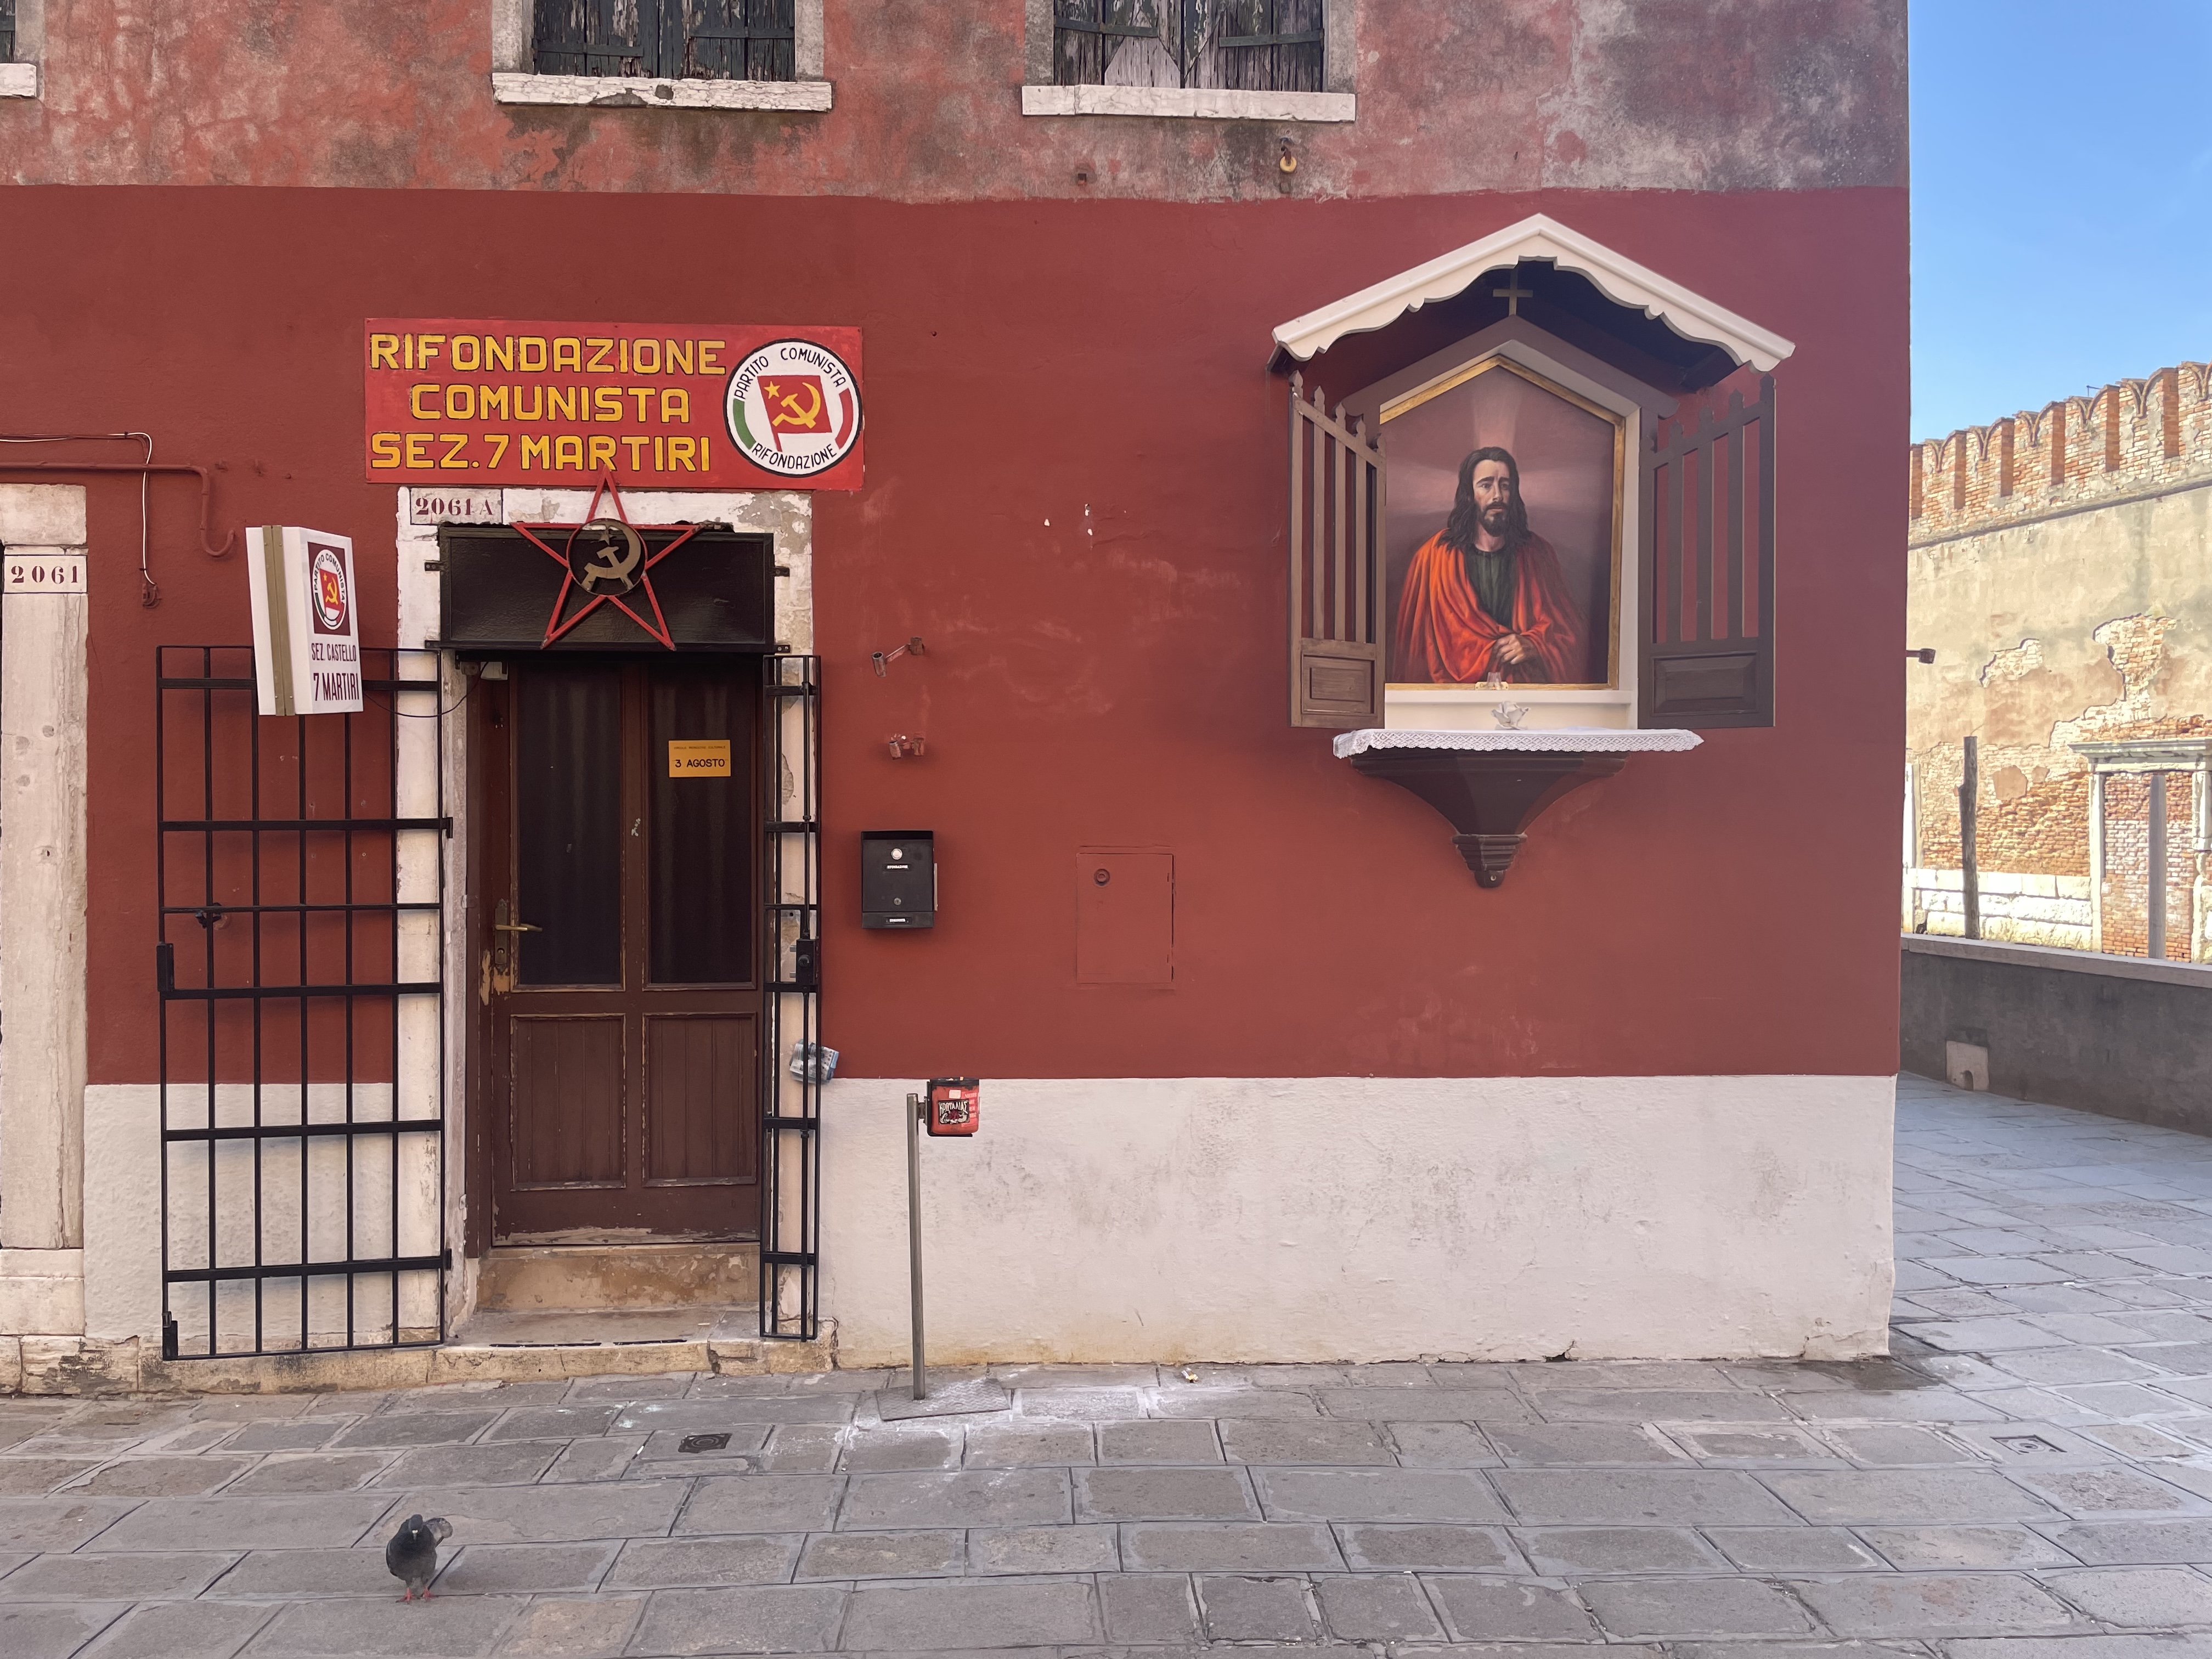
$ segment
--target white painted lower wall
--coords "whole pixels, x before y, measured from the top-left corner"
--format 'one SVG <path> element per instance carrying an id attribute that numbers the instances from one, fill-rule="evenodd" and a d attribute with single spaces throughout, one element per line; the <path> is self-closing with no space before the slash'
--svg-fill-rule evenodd
<path id="1" fill-rule="evenodd" d="M 226 1267 L 253 1261 L 257 1188 L 263 1260 L 299 1260 L 303 1231 L 312 1260 L 435 1253 L 441 1247 L 441 1156 L 432 1136 L 404 1137 L 396 1161 L 389 1140 L 364 1137 L 355 1150 L 349 1241 L 344 1140 L 318 1137 L 310 1153 L 310 1208 L 301 1210 L 301 1142 L 266 1141 L 258 1165 L 248 1142 L 224 1142 L 215 1155 L 216 1256 Z M 82 1332 L 96 1340 L 158 1343 L 161 1334 L 163 1199 L 160 1090 L 155 1084 L 93 1085 L 83 1091 L 88 1164 L 98 1176 L 86 1185 Z M 169 1261 L 175 1267 L 202 1267 L 209 1262 L 209 1150 L 204 1143 L 179 1143 L 167 1148 Z M 356 1334 L 388 1340 L 394 1312 L 386 1279 L 362 1279 L 349 1310 L 342 1279 L 315 1279 L 305 1306 L 306 1346 L 330 1346 L 343 1338 L 349 1310 Z M 298 1279 L 271 1280 L 262 1300 L 262 1331 L 273 1347 L 303 1343 Z M 254 1327 L 253 1286 L 235 1281 L 222 1288 L 218 1307 L 225 1352 L 246 1346 Z M 196 1353 L 206 1346 L 209 1305 L 204 1288 L 184 1285 L 171 1300 L 183 1351 Z M 428 1274 L 408 1274 L 402 1280 L 398 1318 L 404 1332 L 436 1328 L 440 1312 Z M 216 1089 L 215 1118 L 221 1125 L 251 1121 L 254 1098 L 248 1086 L 226 1083 Z M 372 1122 L 393 1115 L 391 1085 L 362 1085 L 353 1091 L 355 1120 Z M 340 1121 L 348 1104 L 341 1086 L 315 1084 L 307 1092 L 310 1121 Z M 299 1089 L 270 1085 L 260 1092 L 264 1122 L 297 1121 Z M 204 1097 L 182 1088 L 172 1090 L 172 1121 L 189 1127 L 204 1121 Z"/>
<path id="2" fill-rule="evenodd" d="M 1865 1355 L 1883 1352 L 1892 1285 L 1890 1077 L 1144 1079 L 986 1080 L 981 1135 L 922 1143 L 930 1355 L 933 1362 L 1264 1360 Z M 823 1304 L 846 1367 L 903 1364 L 908 1335 L 902 1082 L 861 1079 L 830 1085 L 823 1103 Z M 83 1253 L 83 1331 L 93 1339 L 158 1340 L 161 1310 L 158 1091 L 146 1084 L 86 1089 L 87 1188 Z M 438 1177 L 427 1147 L 410 1157 L 402 1210 L 405 1248 L 434 1248 Z M 173 1169 L 172 1219 L 179 1260 L 205 1248 L 191 1170 Z M 264 1219 L 295 1246 L 300 1217 L 283 1202 L 297 1160 L 274 1172 Z M 388 1164 L 362 1184 L 380 1212 L 391 1200 Z M 179 1313 L 187 1341 L 204 1330 L 185 1298 Z M 403 1314 L 410 1329 L 433 1318 L 428 1304 Z M 380 1305 L 359 1310 L 366 1323 L 389 1322 Z M 319 1230 L 343 1211 L 318 1204 Z M 239 1108 L 226 1087 L 218 1116 Z"/>
<path id="3" fill-rule="evenodd" d="M 1778 1077 L 987 1080 L 975 1139 L 924 1140 L 922 1151 L 929 1360 L 951 1364 L 993 1361 L 1375 1361 L 1417 1358 L 1860 1356 L 1885 1351 L 1891 1290 L 1892 1078 Z M 840 1365 L 901 1364 L 908 1342 L 903 1101 L 910 1083 L 856 1079 L 829 1085 L 823 1103 L 823 1311 L 837 1323 Z"/>

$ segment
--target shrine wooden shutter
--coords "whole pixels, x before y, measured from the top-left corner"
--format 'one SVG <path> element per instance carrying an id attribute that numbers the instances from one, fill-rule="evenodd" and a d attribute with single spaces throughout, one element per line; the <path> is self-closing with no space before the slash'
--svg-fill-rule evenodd
<path id="1" fill-rule="evenodd" d="M 1382 652 L 1376 613 L 1381 591 L 1379 551 L 1385 501 L 1385 463 L 1378 434 L 1370 442 L 1358 417 L 1328 412 L 1318 388 L 1309 403 L 1300 375 L 1291 380 L 1288 550 L 1291 723 L 1297 726 L 1352 729 L 1382 724 L 1384 685 Z"/>
<path id="2" fill-rule="evenodd" d="M 1754 404 L 1732 390 L 1725 412 L 1699 408 L 1693 425 L 1680 418 L 1659 422 L 1640 468 L 1639 607 L 1641 629 L 1639 723 L 1643 727 L 1767 727 L 1774 724 L 1775 394 L 1772 375 L 1765 375 Z"/>

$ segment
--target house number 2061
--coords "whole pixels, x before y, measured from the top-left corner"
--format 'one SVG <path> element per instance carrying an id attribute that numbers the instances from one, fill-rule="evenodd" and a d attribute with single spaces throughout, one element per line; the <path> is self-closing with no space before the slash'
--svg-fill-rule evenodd
<path id="1" fill-rule="evenodd" d="M 0 564 L 0 573 L 4 573 L 4 592 L 7 595 L 28 594 L 82 594 L 87 592 L 85 562 L 82 555 L 38 558 L 9 556 Z"/>

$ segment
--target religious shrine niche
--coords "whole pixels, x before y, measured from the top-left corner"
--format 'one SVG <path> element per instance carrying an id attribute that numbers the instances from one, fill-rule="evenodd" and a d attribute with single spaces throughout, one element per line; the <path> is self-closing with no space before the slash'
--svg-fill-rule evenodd
<path id="1" fill-rule="evenodd" d="M 1382 404 L 1390 488 L 1380 533 L 1387 682 L 1411 685 L 1470 685 L 1489 681 L 1581 690 L 1609 690 L 1620 685 L 1621 556 L 1627 418 L 1501 355 L 1488 356 Z"/>
<path id="2" fill-rule="evenodd" d="M 1501 882 L 1529 822 L 1566 792 L 1615 773 L 1628 753 L 1696 747 L 1696 729 L 1775 723 L 1775 368 L 1792 343 L 1540 214 L 1278 327 L 1273 367 L 1290 369 L 1288 588 L 1291 724 L 1336 729 L 1335 752 L 1365 774 L 1401 784 L 1437 809 L 1481 885 Z"/>

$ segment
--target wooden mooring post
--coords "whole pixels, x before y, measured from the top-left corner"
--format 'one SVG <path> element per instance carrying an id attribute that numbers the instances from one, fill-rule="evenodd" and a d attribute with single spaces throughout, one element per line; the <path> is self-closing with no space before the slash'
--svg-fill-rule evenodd
<path id="1" fill-rule="evenodd" d="M 1977 841 L 1978 775 L 1978 738 L 1970 734 L 1964 738 L 1963 775 L 1959 793 L 1964 918 L 1963 931 L 1965 938 L 1978 939 L 1982 935 L 1978 888 L 1978 866 Z"/>
<path id="2" fill-rule="evenodd" d="M 2153 771 L 2148 777 L 2147 955 L 2152 959 L 2163 959 L 2166 954 L 2168 840 L 2166 773 Z"/>

